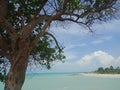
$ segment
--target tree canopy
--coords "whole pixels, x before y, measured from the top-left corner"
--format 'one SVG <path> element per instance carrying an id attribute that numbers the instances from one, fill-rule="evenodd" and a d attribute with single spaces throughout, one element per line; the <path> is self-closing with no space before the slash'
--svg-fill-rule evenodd
<path id="1" fill-rule="evenodd" d="M 99 67 L 98 70 L 94 71 L 95 73 L 106 74 L 120 74 L 120 67 L 115 68 L 112 66 L 104 68 L 103 67 Z"/>

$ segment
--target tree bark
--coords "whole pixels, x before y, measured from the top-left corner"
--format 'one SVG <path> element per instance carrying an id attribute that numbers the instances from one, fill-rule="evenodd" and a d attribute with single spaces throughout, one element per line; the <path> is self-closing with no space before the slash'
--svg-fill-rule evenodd
<path id="1" fill-rule="evenodd" d="M 22 50 L 22 52 L 16 55 L 14 54 L 13 53 L 14 57 L 13 55 L 14 62 L 11 62 L 11 67 L 9 72 L 7 76 L 7 80 L 6 81 L 4 90 L 21 90 L 22 87 L 25 79 L 25 75 L 27 67 L 29 52 L 27 50 L 25 51 Z"/>

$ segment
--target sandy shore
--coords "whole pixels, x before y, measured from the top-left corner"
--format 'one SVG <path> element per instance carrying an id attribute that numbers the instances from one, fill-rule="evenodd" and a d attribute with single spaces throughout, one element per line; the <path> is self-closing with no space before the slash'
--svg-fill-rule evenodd
<path id="1" fill-rule="evenodd" d="M 75 74 L 75 76 L 86 76 L 97 77 L 110 78 L 120 78 L 120 74 L 103 74 L 91 73 L 83 73 L 79 74 Z"/>

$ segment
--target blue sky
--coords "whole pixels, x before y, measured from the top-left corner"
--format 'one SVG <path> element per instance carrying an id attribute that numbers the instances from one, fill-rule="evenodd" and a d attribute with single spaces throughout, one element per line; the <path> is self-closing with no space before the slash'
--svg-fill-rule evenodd
<path id="1" fill-rule="evenodd" d="M 54 24 L 50 29 L 50 30 L 56 37 L 61 44 L 61 45 L 65 47 L 64 51 L 65 57 L 66 55 L 65 63 L 59 62 L 60 61 L 53 62 L 51 70 L 48 71 L 48 70 L 41 69 L 40 73 L 41 72 L 82 72 L 93 71 L 97 69 L 99 67 L 108 67 L 111 65 L 113 65 L 115 67 L 119 66 L 120 68 L 120 19 L 113 19 L 113 20 L 99 24 L 94 24 L 92 28 L 94 31 L 94 33 L 90 33 L 88 29 L 87 31 L 87 28 L 84 28 L 76 24 L 72 23 L 67 23 L 69 22 L 64 23 Z"/>
<path id="2" fill-rule="evenodd" d="M 67 71 L 71 72 L 75 71 L 76 72 L 91 71 L 96 69 L 99 67 L 107 67 L 111 65 L 112 65 L 115 67 L 120 66 L 120 19 L 113 19 L 113 20 L 99 24 L 94 24 L 92 28 L 94 31 L 94 33 L 90 33 L 87 29 L 88 28 L 84 28 L 76 24 L 72 23 L 62 23 L 57 25 L 53 25 L 50 29 L 53 34 L 54 32 L 54 34 L 58 40 L 62 45 L 63 46 L 65 46 L 64 52 L 66 56 L 66 58 L 65 63 L 59 62 L 54 62 L 54 63 L 51 70 L 50 71 L 62 72 Z"/>

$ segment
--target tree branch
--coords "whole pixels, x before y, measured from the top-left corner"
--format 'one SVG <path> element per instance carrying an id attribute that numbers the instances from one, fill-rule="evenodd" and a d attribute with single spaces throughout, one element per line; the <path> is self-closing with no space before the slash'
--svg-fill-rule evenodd
<path id="1" fill-rule="evenodd" d="M 46 22 L 46 23 L 50 21 L 50 22 L 54 19 L 52 18 L 55 18 L 59 15 L 52 15 L 54 16 L 46 15 L 39 15 L 39 17 L 35 18 L 31 21 L 25 26 L 24 26 L 20 32 L 19 31 L 20 38 L 24 38 L 24 39 L 29 37 L 32 33 L 33 29 L 34 31 L 35 26 L 39 24 L 41 22 Z M 50 23 L 48 24 L 50 25 Z M 46 26 L 46 25 L 45 24 L 45 26 Z"/>
<path id="2" fill-rule="evenodd" d="M 22 28 L 21 32 L 19 32 L 21 38 L 27 38 L 31 35 L 32 31 L 35 27 L 35 26 L 41 22 L 43 19 L 44 21 L 44 17 L 39 15 L 40 11 L 45 8 L 42 7 L 44 7 L 48 0 L 43 0 L 40 4 L 38 11 L 37 9 L 34 15 L 33 14 L 33 18 L 31 18 L 30 22 L 25 26 Z M 39 17 L 36 17 L 37 16 Z"/>
<path id="3" fill-rule="evenodd" d="M 43 33 L 45 33 L 47 28 L 49 27 L 51 22 L 56 19 L 60 17 L 62 14 L 62 12 L 57 12 L 59 13 L 55 13 L 57 14 L 52 16 L 50 15 L 40 15 L 37 20 L 36 20 L 31 23 L 35 24 L 33 26 L 37 25 L 38 23 L 38 21 L 39 23 L 41 19 L 41 21 L 44 20 L 45 21 L 45 25 L 43 27 L 40 32 L 33 41 L 31 45 L 33 48 L 38 41 L 41 36 L 45 34 Z M 24 34 L 24 36 L 25 36 L 25 35 Z"/>
<path id="4" fill-rule="evenodd" d="M 0 26 L 4 28 L 7 32 L 10 37 L 11 41 L 11 47 L 14 52 L 14 47 L 16 42 L 17 36 L 17 34 L 11 24 L 4 18 L 0 16 Z"/>
<path id="5" fill-rule="evenodd" d="M 37 14 L 38 16 L 40 12 L 43 8 L 47 2 L 49 0 L 43 0 L 40 5 L 39 8 L 34 15 L 34 18 L 36 18 Z"/>
<path id="6" fill-rule="evenodd" d="M 0 57 L 2 55 L 6 55 L 7 53 L 7 51 L 9 51 L 8 45 L 6 43 L 3 39 L 2 35 L 0 33 Z"/>
<path id="7" fill-rule="evenodd" d="M 54 36 L 55 35 L 50 34 L 52 33 L 47 32 L 46 31 L 44 35 L 48 35 L 52 37 L 54 40 L 59 50 L 59 52 L 62 52 L 63 48 L 60 47 L 57 40 Z"/>
<path id="8" fill-rule="evenodd" d="M 63 9 L 63 11 L 61 12 L 57 12 L 56 15 L 52 15 L 50 16 L 50 15 L 39 15 L 39 16 L 33 18 L 27 25 L 22 28 L 21 32 L 19 32 L 21 38 L 28 38 L 31 35 L 33 30 L 34 30 L 35 26 L 41 22 L 43 22 L 43 21 L 49 21 L 51 19 L 51 21 L 50 22 L 52 21 L 53 18 L 57 18 L 60 17 L 63 13 L 65 9 Z M 45 0 L 41 3 L 41 5 L 39 8 L 36 12 L 34 16 L 38 15 L 38 13 L 41 11 L 41 9 L 43 9 L 44 6 L 47 3 L 48 0 Z M 67 3 L 69 0 L 64 0 L 64 5 L 63 5 L 63 8 L 65 8 Z M 52 19 L 51 18 L 52 18 Z M 50 23 L 49 23 L 50 24 Z M 46 26 L 46 25 L 45 26 Z M 41 35 L 40 35 L 41 36 Z"/>
<path id="9" fill-rule="evenodd" d="M 0 25 L 7 30 L 8 34 L 12 37 L 17 34 L 15 32 L 15 31 L 11 24 L 3 17 L 0 16 Z"/>
<path id="10" fill-rule="evenodd" d="M 7 0 L 0 0 L 0 16 L 4 17 L 5 19 L 7 12 Z"/>
<path id="11" fill-rule="evenodd" d="M 63 11 L 65 11 L 67 6 L 67 2 L 68 4 L 69 0 L 64 0 L 63 9 Z"/>
<path id="12" fill-rule="evenodd" d="M 71 18 L 64 18 L 61 17 L 53 19 L 56 21 L 58 20 L 59 21 L 70 21 L 78 24 L 82 24 L 85 25 L 86 23 L 82 21 L 80 22 L 79 20 L 75 20 Z"/>
<path id="13" fill-rule="evenodd" d="M 49 27 L 52 20 L 52 18 L 50 18 L 45 24 L 38 35 L 36 37 L 31 44 L 31 48 L 34 48 L 36 44 L 39 40 L 39 38 L 45 34 L 47 28 Z"/>
<path id="14" fill-rule="evenodd" d="M 4 54 L 2 50 L 0 50 L 0 56 L 3 56 Z"/>
<path id="15" fill-rule="evenodd" d="M 57 11 L 57 4 L 56 0 L 54 0 L 54 4 L 56 8 Z"/>
<path id="16" fill-rule="evenodd" d="M 19 37 L 24 39 L 29 37 L 37 24 L 38 24 L 43 20 L 45 19 L 41 16 L 42 17 L 36 18 L 35 18 L 28 23 L 27 25 L 22 28 L 20 32 L 17 33 L 21 36 Z"/>
<path id="17" fill-rule="evenodd" d="M 35 26 L 39 24 L 41 22 L 43 22 L 45 25 L 44 24 L 40 32 L 33 42 L 32 41 L 32 45 L 36 44 L 36 43 L 39 39 L 45 32 L 47 28 L 50 24 L 51 22 L 56 20 L 61 21 L 70 21 L 80 24 L 87 25 L 87 27 L 89 27 L 88 25 L 90 25 L 95 19 L 92 17 L 87 19 L 87 14 L 89 17 L 89 13 L 90 15 L 94 15 L 96 13 L 100 13 L 94 10 L 96 10 L 95 7 L 90 7 L 87 9 L 86 7 L 76 8 L 77 11 L 82 12 L 80 13 L 71 12 L 67 11 L 66 12 L 68 4 L 69 0 L 63 0 L 63 2 L 62 9 L 58 11 L 55 11 L 54 14 L 52 10 L 51 9 L 51 14 L 46 15 L 48 14 L 47 13 L 44 9 L 44 7 L 48 0 L 44 0 L 39 8 L 37 12 L 36 10 L 36 14 L 35 16 L 43 9 L 45 13 L 44 15 L 40 15 L 35 18 L 34 18 L 28 23 L 29 24 L 23 27 L 25 28 L 22 28 L 21 33 L 22 38 L 27 38 L 31 35 L 33 30 L 34 30 Z M 76 17 L 72 19 L 71 17 L 69 19 L 69 17 L 68 16 Z M 106 7 L 108 6 L 103 6 Z M 100 6 L 99 8 L 101 8 Z M 50 8 L 49 9 L 50 11 Z M 67 17 L 64 17 L 65 16 Z"/>
<path id="18" fill-rule="evenodd" d="M 7 30 L 7 31 L 10 36 L 11 37 L 15 35 L 16 34 L 13 27 L 12 26 L 6 19 L 5 16 L 6 18 L 7 10 L 7 0 L 0 0 L 0 26 L 1 26 Z"/>
<path id="19" fill-rule="evenodd" d="M 0 33 L 0 49 L 3 49 L 3 42 L 4 44 L 3 40 L 4 41 Z"/>
<path id="20" fill-rule="evenodd" d="M 55 6 L 54 6 L 52 2 L 48 1 L 50 5 L 50 7 L 51 7 L 56 11 L 57 10 Z M 54 0 L 53 2 L 55 3 Z"/>

